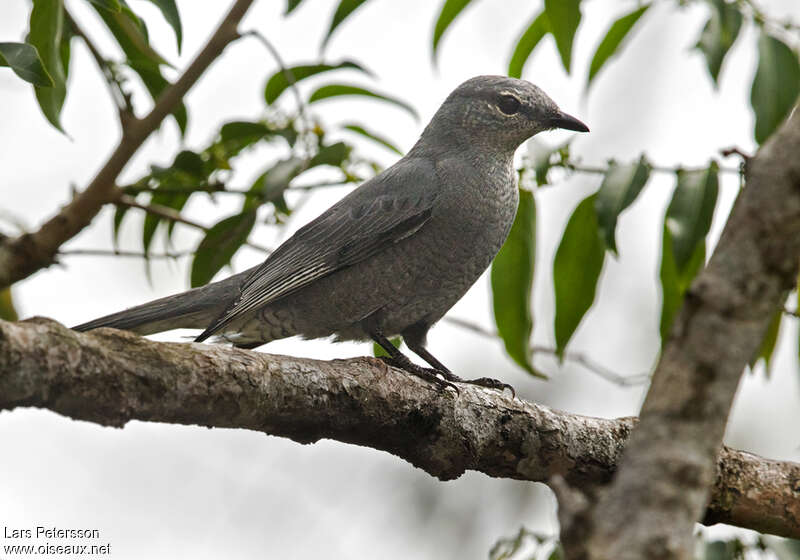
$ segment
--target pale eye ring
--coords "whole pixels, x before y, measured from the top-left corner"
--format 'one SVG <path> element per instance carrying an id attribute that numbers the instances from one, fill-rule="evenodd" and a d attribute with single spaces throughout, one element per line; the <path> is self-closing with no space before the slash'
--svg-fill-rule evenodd
<path id="1" fill-rule="evenodd" d="M 516 97 L 512 95 L 508 94 L 500 94 L 497 104 L 498 108 L 506 115 L 512 115 L 516 114 L 520 110 L 521 104 L 520 100 Z"/>

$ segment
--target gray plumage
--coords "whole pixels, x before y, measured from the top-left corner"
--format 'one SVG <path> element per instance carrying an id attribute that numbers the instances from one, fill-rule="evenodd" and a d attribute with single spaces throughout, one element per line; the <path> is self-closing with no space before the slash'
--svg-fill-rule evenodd
<path id="1" fill-rule="evenodd" d="M 273 340 L 295 335 L 312 338 L 334 335 L 340 340 L 374 340 L 385 346 L 387 336 L 402 335 L 408 346 L 441 372 L 447 369 L 424 349 L 425 334 L 461 297 L 487 267 L 502 246 L 513 222 L 518 200 L 513 157 L 517 146 L 538 132 L 555 128 L 589 131 L 580 121 L 563 113 L 538 87 L 524 81 L 500 76 L 478 76 L 460 85 L 444 102 L 409 153 L 391 167 L 360 186 L 284 242 L 259 266 L 207 286 L 158 300 L 80 325 L 77 330 L 116 326 L 145 335 L 175 328 L 203 328 L 198 342 L 216 334 L 241 347 L 254 347 Z"/>

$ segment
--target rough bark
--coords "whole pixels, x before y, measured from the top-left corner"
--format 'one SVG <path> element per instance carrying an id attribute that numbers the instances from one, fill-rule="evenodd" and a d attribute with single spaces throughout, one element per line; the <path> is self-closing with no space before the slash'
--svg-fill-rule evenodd
<path id="1" fill-rule="evenodd" d="M 189 90 L 229 43 L 238 37 L 237 26 L 254 0 L 237 0 L 204 47 L 175 83 L 168 87 L 157 100 L 152 110 L 143 119 L 129 118 L 124 121 L 121 139 L 109 158 L 88 186 L 33 233 L 27 233 L 15 238 L 0 238 L 0 289 L 29 276 L 35 272 L 52 264 L 61 245 L 85 228 L 105 204 L 112 202 L 122 193 L 114 183 L 130 159 L 149 136 L 178 105 Z"/>
<path id="2" fill-rule="evenodd" d="M 324 362 L 207 345 L 154 342 L 123 331 L 104 329 L 80 334 L 44 318 L 14 323 L 0 321 L 0 410 L 18 407 L 42 407 L 73 418 L 121 428 L 130 419 L 256 430 L 308 444 L 326 438 L 387 451 L 444 480 L 456 478 L 469 469 L 492 476 L 544 482 L 555 481 L 577 488 L 609 481 L 636 419 L 600 419 L 556 411 L 491 390 L 461 384 L 459 393 L 440 391 L 421 380 L 369 357 Z M 720 456 L 718 475 L 706 519 L 708 523 L 724 522 L 794 538 L 800 537 L 800 464 L 772 461 L 725 448 Z"/>
<path id="3" fill-rule="evenodd" d="M 588 557 L 596 559 L 691 558 L 693 524 L 701 517 L 714 482 L 715 466 L 731 405 L 744 367 L 758 351 L 770 319 L 796 283 L 800 250 L 800 119 L 796 115 L 779 129 L 748 163 L 745 188 L 739 196 L 709 265 L 701 272 L 690 288 L 664 349 L 641 413 L 641 419 L 622 458 L 618 474 L 601 497 L 592 516 L 595 528 L 589 535 Z M 796 519 L 798 505 L 786 513 Z"/>

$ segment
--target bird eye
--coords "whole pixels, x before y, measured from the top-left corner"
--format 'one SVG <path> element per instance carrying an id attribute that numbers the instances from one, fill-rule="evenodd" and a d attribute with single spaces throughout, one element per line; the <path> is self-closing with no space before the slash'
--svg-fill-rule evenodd
<path id="1" fill-rule="evenodd" d="M 504 94 L 499 97 L 498 102 L 498 106 L 501 111 L 507 115 L 513 115 L 517 113 L 520 109 L 521 103 L 517 98 L 513 96 L 508 94 Z"/>

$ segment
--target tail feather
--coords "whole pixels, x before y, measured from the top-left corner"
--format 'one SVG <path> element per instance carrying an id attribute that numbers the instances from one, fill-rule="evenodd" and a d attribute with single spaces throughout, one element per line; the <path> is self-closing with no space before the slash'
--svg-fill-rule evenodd
<path id="1" fill-rule="evenodd" d="M 86 331 L 102 327 L 110 327 L 130 331 L 144 335 L 179 328 L 193 328 L 204 329 L 222 314 L 239 293 L 240 286 L 248 271 L 246 271 L 221 281 L 178 294 L 165 297 L 84 323 L 72 328 L 78 331 Z"/>

